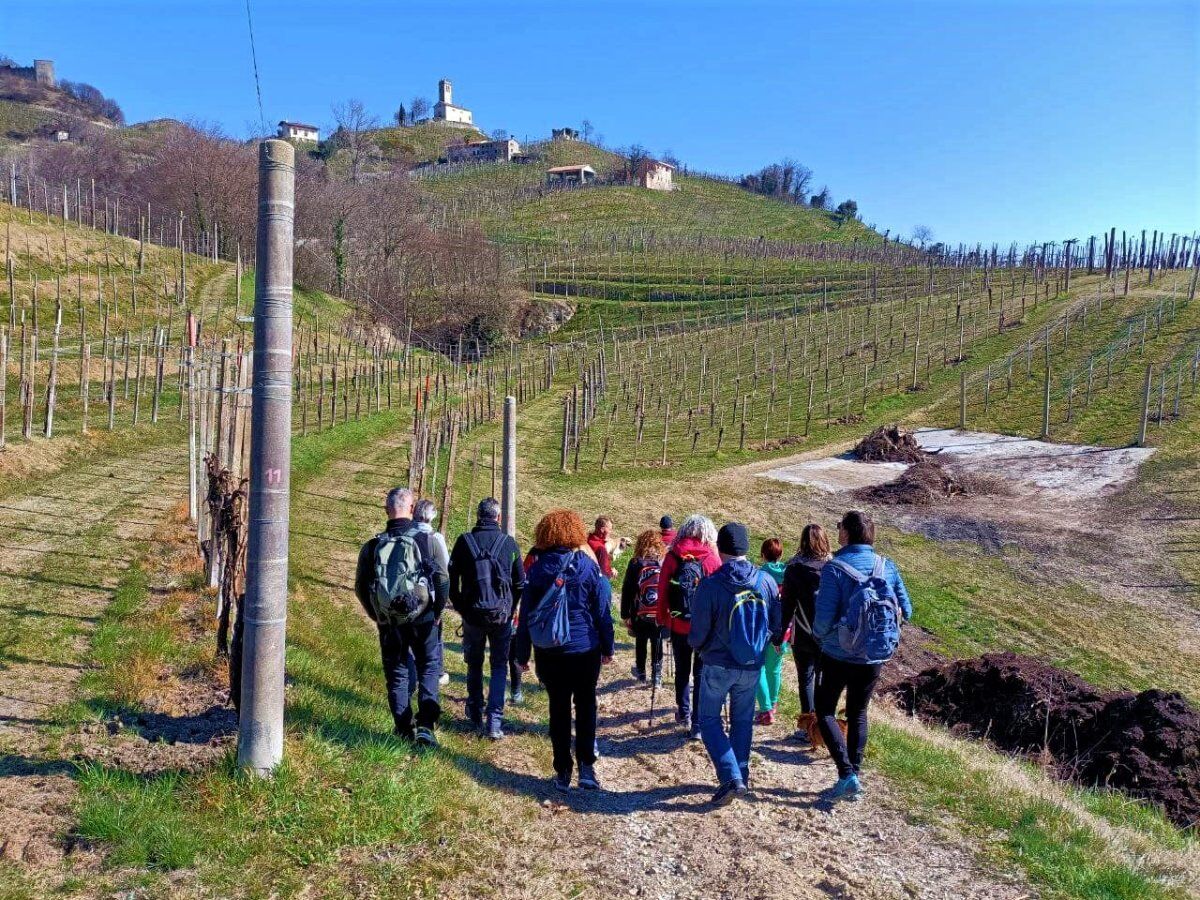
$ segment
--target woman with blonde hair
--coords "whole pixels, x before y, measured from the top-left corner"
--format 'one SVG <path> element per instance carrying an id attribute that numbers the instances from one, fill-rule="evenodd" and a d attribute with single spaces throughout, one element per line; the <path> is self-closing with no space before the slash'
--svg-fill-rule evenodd
<path id="1" fill-rule="evenodd" d="M 539 553 L 529 570 L 521 604 L 517 636 L 517 660 L 522 669 L 527 671 L 532 650 L 538 677 L 547 691 L 555 774 L 552 786 L 563 792 L 570 790 L 572 771 L 577 761 L 579 788 L 597 790 L 600 786 L 594 770 L 597 699 L 597 686 L 601 665 L 611 662 L 614 651 L 614 637 L 610 606 L 611 588 L 594 559 L 581 550 L 588 536 L 580 516 L 567 508 L 548 511 L 536 528 Z M 534 647 L 535 632 L 531 627 L 531 617 L 544 601 L 565 603 L 567 627 L 561 643 L 542 640 Z M 574 710 L 574 755 L 572 751 L 572 706 Z"/>
<path id="2" fill-rule="evenodd" d="M 793 636 L 791 649 L 797 672 L 802 716 L 814 716 L 816 673 L 821 649 L 812 629 L 815 613 L 816 596 L 820 585 L 822 570 L 832 555 L 829 539 L 821 525 L 813 523 L 803 527 L 799 550 L 789 561 L 784 574 L 782 589 L 783 621 L 791 624 Z M 807 740 L 807 731 L 802 728 L 796 731 L 797 740 Z"/>
<path id="3" fill-rule="evenodd" d="M 621 616 L 626 628 L 635 639 L 635 664 L 631 673 L 636 682 L 645 683 L 647 676 L 646 670 L 647 648 L 649 644 L 651 661 L 651 679 L 656 686 L 661 685 L 663 649 L 657 622 L 658 591 L 662 560 L 666 550 L 659 532 L 649 528 L 638 535 L 633 556 L 626 569 L 621 592 Z"/>

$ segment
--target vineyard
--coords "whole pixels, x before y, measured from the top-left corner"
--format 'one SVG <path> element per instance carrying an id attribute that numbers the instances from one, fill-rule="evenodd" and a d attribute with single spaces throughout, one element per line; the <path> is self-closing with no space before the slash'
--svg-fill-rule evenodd
<path id="1" fill-rule="evenodd" d="M 698 510 L 747 522 L 756 540 L 779 534 L 790 548 L 803 521 L 831 519 L 860 498 L 759 477 L 795 461 L 836 459 L 876 427 L 890 423 L 1088 445 L 1089 453 L 1141 446 L 1146 459 L 1120 490 L 1080 506 L 1066 531 L 1088 547 L 1072 551 L 1054 527 L 1054 500 L 1000 492 L 880 511 L 883 547 L 903 568 L 917 605 L 913 666 L 997 650 L 1036 654 L 1108 691 L 1163 687 L 1200 701 L 1195 627 L 1197 382 L 1200 353 L 1197 247 L 1193 237 L 1102 235 L 1085 243 L 924 253 L 864 229 L 695 176 L 661 199 L 618 186 L 545 193 L 533 170 L 477 168 L 420 177 L 432 214 L 481 218 L 528 303 L 562 309 L 562 324 L 541 334 L 424 342 L 407 320 L 348 282 L 344 298 L 298 284 L 291 337 L 292 500 L 286 763 L 274 779 L 250 783 L 235 773 L 227 650 L 245 585 L 255 264 L 251 248 L 134 199 L 45 182 L 0 209 L 5 255 L 0 353 L 0 515 L 6 555 L 0 569 L 0 765 L 12 797 L 0 870 L 4 896 L 144 891 L 150 895 L 295 895 L 316 882 L 326 894 L 472 895 L 499 855 L 534 893 L 581 896 L 599 873 L 632 896 L 646 873 L 612 865 L 631 853 L 629 824 L 663 837 L 688 865 L 651 875 L 703 895 L 704 878 L 723 877 L 681 843 L 673 822 L 708 773 L 704 759 L 653 727 L 624 676 L 610 676 L 601 754 L 620 789 L 584 808 L 544 802 L 538 784 L 547 759 L 544 694 L 514 712 L 511 737 L 492 749 L 461 727 L 462 657 L 450 651 L 443 751 L 421 757 L 391 738 L 379 683 L 377 643 L 349 591 L 358 545 L 380 527 L 383 492 L 405 482 L 438 506 L 437 526 L 450 538 L 472 523 L 474 503 L 501 492 L 504 398 L 516 398 L 517 534 L 524 548 L 537 518 L 555 504 L 614 517 L 622 534 Z M 843 896 L 889 896 L 897 878 L 911 888 L 934 879 L 954 896 L 1186 897 L 1198 871 L 1194 838 L 1151 805 L 1068 783 L 889 708 L 873 726 L 871 765 L 889 781 L 887 802 L 846 814 L 859 832 L 884 835 L 863 871 L 836 862 L 838 837 L 816 800 L 821 765 L 798 766 L 784 737 L 762 740 L 762 791 L 785 802 L 756 824 L 772 848 L 760 876 L 790 886 L 797 831 Z M 690 816 L 704 841 L 723 839 L 720 822 Z M 547 846 L 571 856 L 565 868 L 546 864 Z"/>

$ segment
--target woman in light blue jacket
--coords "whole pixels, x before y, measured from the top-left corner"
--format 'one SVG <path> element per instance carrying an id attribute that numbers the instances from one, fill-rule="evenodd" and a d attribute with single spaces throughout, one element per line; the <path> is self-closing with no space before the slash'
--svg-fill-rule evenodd
<path id="1" fill-rule="evenodd" d="M 890 657 L 862 659 L 846 651 L 839 640 L 838 625 L 844 616 L 848 602 L 858 586 L 858 582 L 840 567 L 845 565 L 864 575 L 870 575 L 881 561 L 881 576 L 889 585 L 899 604 L 904 621 L 912 617 L 912 606 L 899 571 L 891 560 L 879 556 L 874 550 L 875 526 L 870 516 L 858 511 L 849 511 L 838 525 L 840 548 L 823 568 L 816 603 L 813 631 L 821 646 L 821 659 L 815 698 L 815 709 L 823 738 L 838 769 L 838 779 L 832 791 L 833 798 L 859 799 L 863 793 L 860 770 L 868 735 L 867 710 L 883 665 Z M 847 734 L 844 738 L 836 721 L 836 710 L 843 690 L 846 695 Z"/>

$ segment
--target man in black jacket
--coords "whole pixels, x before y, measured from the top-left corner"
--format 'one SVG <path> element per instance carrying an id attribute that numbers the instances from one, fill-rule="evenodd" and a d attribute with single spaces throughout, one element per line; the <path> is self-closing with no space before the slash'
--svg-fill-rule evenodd
<path id="1" fill-rule="evenodd" d="M 442 647 L 439 624 L 449 594 L 448 561 L 440 544 L 430 539 L 430 534 L 416 529 L 412 517 L 415 495 L 411 489 L 404 487 L 389 491 L 385 504 L 388 519 L 386 533 L 393 536 L 410 532 L 425 563 L 431 591 L 430 606 L 412 622 L 402 625 L 378 621 L 372 597 L 375 577 L 375 555 L 378 538 L 373 538 L 364 544 L 358 558 L 355 581 L 355 593 L 369 616 L 378 625 L 383 667 L 396 734 L 424 746 L 437 746 L 434 729 L 440 715 L 439 680 L 442 669 Z M 415 661 L 418 696 L 415 730 L 411 706 L 410 655 Z"/>
<path id="2" fill-rule="evenodd" d="M 525 576 L 517 542 L 499 527 L 500 503 L 490 496 L 478 504 L 478 522 L 469 534 L 460 535 L 450 555 L 450 602 L 463 618 L 463 647 L 467 668 L 467 718 L 493 740 L 503 739 L 502 719 L 514 613 L 519 607 Z M 485 647 L 490 647 L 490 675 L 486 709 L 483 698 L 483 667 Z"/>

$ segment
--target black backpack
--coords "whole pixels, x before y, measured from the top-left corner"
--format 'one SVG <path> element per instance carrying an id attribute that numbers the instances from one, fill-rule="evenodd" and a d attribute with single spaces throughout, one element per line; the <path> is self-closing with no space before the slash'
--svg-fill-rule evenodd
<path id="1" fill-rule="evenodd" d="M 507 543 L 503 535 L 484 550 L 471 532 L 467 532 L 462 535 L 473 559 L 475 570 L 474 584 L 466 593 L 464 608 L 459 611 L 463 618 L 475 625 L 501 625 L 512 619 L 513 596 L 511 580 L 511 559 L 506 563 L 500 560 L 497 554 Z"/>
<path id="2" fill-rule="evenodd" d="M 686 622 L 690 621 L 691 615 L 692 600 L 704 575 L 701 561 L 691 554 L 683 555 L 676 553 L 678 565 L 669 585 L 668 607 L 671 617 Z"/>

